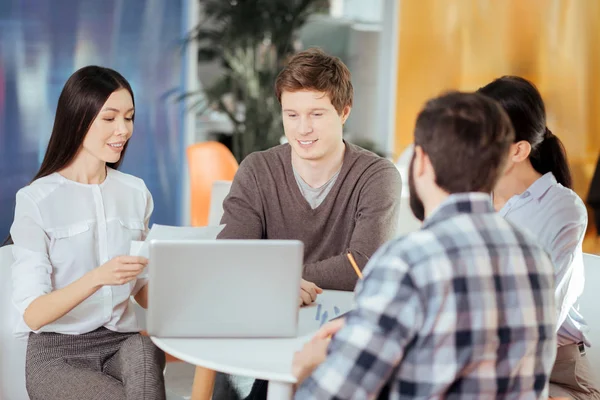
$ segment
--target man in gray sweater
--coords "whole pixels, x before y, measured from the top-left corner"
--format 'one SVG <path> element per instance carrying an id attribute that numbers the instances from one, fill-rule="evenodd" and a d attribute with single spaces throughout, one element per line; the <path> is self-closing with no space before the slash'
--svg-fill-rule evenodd
<path id="1" fill-rule="evenodd" d="M 353 290 L 357 281 L 357 275 L 347 255 L 351 253 L 361 271 L 375 251 L 395 234 L 400 201 L 401 181 L 398 171 L 391 162 L 342 139 L 343 126 L 352 109 L 353 90 L 348 69 L 337 57 L 330 56 L 317 49 L 310 49 L 294 55 L 278 76 L 275 86 L 277 96 L 282 106 L 284 132 L 289 143 L 265 151 L 253 153 L 244 159 L 234 179 L 230 192 L 223 205 L 224 213 L 221 223 L 227 225 L 219 235 L 219 239 L 300 239 L 305 245 L 303 283 L 304 304 L 314 301 L 314 284 L 322 289 Z"/>
<path id="2" fill-rule="evenodd" d="M 361 271 L 375 251 L 395 234 L 400 203 L 401 179 L 396 167 L 389 161 L 343 140 L 343 126 L 351 112 L 353 92 L 349 71 L 339 58 L 330 56 L 317 49 L 310 49 L 294 55 L 275 81 L 275 90 L 282 107 L 283 126 L 288 143 L 265 151 L 253 153 L 243 160 L 235 177 L 229 194 L 223 204 L 224 214 L 220 223 L 227 224 L 218 237 L 222 239 L 294 239 L 302 241 L 305 247 L 303 277 L 300 304 L 308 304 L 314 301 L 321 289 L 354 290 L 358 277 L 348 257 L 350 253 Z M 233 378 L 238 390 L 235 394 L 224 376 L 219 375 L 215 390 L 214 399 L 242 397 L 246 395 L 249 383 L 238 377 Z M 264 397 L 267 385 L 257 380 L 250 398 Z"/>

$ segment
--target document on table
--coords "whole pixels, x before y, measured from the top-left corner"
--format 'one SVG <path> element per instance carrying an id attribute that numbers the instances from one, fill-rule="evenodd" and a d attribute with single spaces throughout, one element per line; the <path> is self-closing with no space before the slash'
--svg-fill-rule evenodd
<path id="1" fill-rule="evenodd" d="M 130 255 L 149 257 L 149 244 L 151 240 L 214 240 L 223 228 L 226 225 L 198 227 L 182 227 L 153 224 L 145 241 L 132 241 L 130 247 Z"/>

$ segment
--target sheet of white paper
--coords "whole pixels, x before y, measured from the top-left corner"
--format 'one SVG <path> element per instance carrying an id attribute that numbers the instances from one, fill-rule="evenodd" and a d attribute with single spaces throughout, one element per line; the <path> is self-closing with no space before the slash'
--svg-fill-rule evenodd
<path id="1" fill-rule="evenodd" d="M 129 255 L 134 256 L 135 256 L 139 255 L 140 251 L 141 250 L 144 243 L 144 241 L 131 241 L 130 246 L 130 250 Z"/>
<path id="2" fill-rule="evenodd" d="M 145 257 L 149 257 L 149 244 L 151 240 L 214 240 L 225 225 L 198 227 L 184 227 L 153 224 L 145 241 L 132 241 L 130 247 L 130 255 L 137 255 Z"/>

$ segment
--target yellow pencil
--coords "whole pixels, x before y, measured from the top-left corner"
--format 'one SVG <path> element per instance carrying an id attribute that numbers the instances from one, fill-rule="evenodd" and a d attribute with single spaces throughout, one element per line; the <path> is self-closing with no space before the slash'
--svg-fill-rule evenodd
<path id="1" fill-rule="evenodd" d="M 361 278 L 362 280 L 363 276 L 362 273 L 358 267 L 358 266 L 352 254 L 348 252 L 347 257 L 355 271 L 360 280 Z"/>

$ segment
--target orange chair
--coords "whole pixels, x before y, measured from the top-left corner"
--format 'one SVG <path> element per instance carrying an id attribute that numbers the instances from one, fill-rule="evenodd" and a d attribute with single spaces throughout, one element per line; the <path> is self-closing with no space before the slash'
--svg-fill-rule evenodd
<path id="1" fill-rule="evenodd" d="M 218 142 L 211 141 L 193 144 L 187 148 L 187 155 L 190 178 L 191 202 L 191 226 L 206 226 L 208 222 L 212 186 L 214 182 L 219 180 L 232 181 L 238 168 L 238 162 L 226 146 Z"/>

